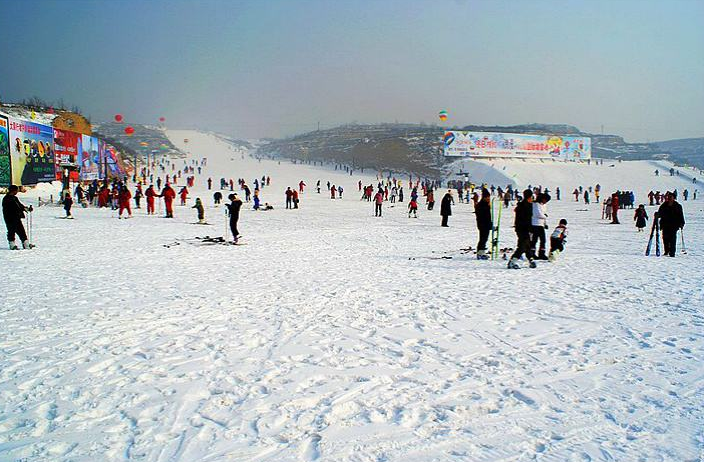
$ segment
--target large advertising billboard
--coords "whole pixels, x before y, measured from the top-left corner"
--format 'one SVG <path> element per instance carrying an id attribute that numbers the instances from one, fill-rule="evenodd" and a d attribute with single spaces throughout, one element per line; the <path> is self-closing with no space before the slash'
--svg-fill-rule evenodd
<path id="1" fill-rule="evenodd" d="M 80 179 L 83 181 L 100 179 L 100 168 L 101 162 L 100 157 L 99 142 L 98 138 L 85 135 L 81 135 L 81 143 L 79 147 L 80 156 L 79 160 L 80 166 Z"/>
<path id="2" fill-rule="evenodd" d="M 453 156 L 483 158 L 549 158 L 565 160 L 591 159 L 591 139 L 587 137 L 581 137 L 546 135 L 536 135 L 488 132 L 446 131 L 443 139 L 445 156 Z"/>
<path id="3" fill-rule="evenodd" d="M 62 176 L 62 170 L 61 165 L 68 164 L 76 164 L 78 161 L 82 135 L 77 133 L 58 129 L 54 129 L 54 147 L 56 167 L 56 179 L 60 180 Z M 71 172 L 71 180 L 78 181 L 78 172 Z"/>
<path id="4" fill-rule="evenodd" d="M 10 146 L 8 119 L 4 116 L 0 116 L 0 186 L 9 186 L 11 183 L 11 171 Z"/>
<path id="5" fill-rule="evenodd" d="M 32 185 L 42 182 L 52 182 L 55 178 L 55 163 L 53 149 L 53 137 L 54 133 L 52 127 L 28 121 L 18 120 L 10 118 L 8 121 L 10 142 L 11 158 L 12 183 L 18 185 Z"/>
<path id="6" fill-rule="evenodd" d="M 127 174 L 121 162 L 117 149 L 113 146 L 102 141 L 100 143 L 100 156 L 106 164 L 108 169 L 108 175 L 111 177 L 116 177 L 121 179 Z"/>

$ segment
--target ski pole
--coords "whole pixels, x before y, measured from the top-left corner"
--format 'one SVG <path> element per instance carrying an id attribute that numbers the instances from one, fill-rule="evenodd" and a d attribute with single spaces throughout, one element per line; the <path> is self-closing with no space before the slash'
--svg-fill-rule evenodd
<path id="1" fill-rule="evenodd" d="M 227 208 L 225 214 L 226 219 L 224 221 L 225 226 L 224 237 L 225 241 L 229 240 L 228 239 L 228 230 L 227 213 Z"/>
<path id="2" fill-rule="evenodd" d="M 682 227 L 681 232 L 681 236 L 682 252 L 683 254 L 687 254 L 687 253 L 684 236 L 684 231 Z"/>

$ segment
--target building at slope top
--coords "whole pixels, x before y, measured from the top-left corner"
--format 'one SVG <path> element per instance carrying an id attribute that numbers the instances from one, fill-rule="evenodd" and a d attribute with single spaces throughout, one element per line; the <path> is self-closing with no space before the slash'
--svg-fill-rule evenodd
<path id="1" fill-rule="evenodd" d="M 71 170 L 70 178 L 75 181 L 83 180 L 90 181 L 112 176 L 121 177 L 126 174 L 126 169 L 116 148 L 93 136 L 90 122 L 84 116 L 68 111 L 45 110 L 18 105 L 0 105 L 0 186 L 19 185 L 33 185 L 60 179 L 65 171 Z"/>

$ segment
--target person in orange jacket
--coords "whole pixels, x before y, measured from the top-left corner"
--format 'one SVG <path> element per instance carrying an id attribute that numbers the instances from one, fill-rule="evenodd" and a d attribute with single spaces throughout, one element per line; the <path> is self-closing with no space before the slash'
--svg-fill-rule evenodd
<path id="1" fill-rule="evenodd" d="M 119 209 L 118 218 L 122 218 L 122 214 L 124 210 L 127 210 L 128 218 L 132 217 L 130 202 L 132 196 L 127 186 L 122 185 L 118 193 L 118 201 Z"/>
<path id="2" fill-rule="evenodd" d="M 169 183 L 166 183 L 162 191 L 160 196 L 164 198 L 164 202 L 166 211 L 166 218 L 173 218 L 173 201 L 177 195 Z"/>
<path id="3" fill-rule="evenodd" d="M 179 194 L 181 203 L 180 201 L 180 203 L 183 207 L 184 205 L 185 207 L 188 194 L 188 190 L 185 186 L 180 190 Z"/>
<path id="4" fill-rule="evenodd" d="M 155 197 L 159 196 L 154 190 L 153 185 L 150 185 L 145 192 L 147 203 L 147 214 L 152 216 L 155 212 L 155 206 L 154 208 Z"/>

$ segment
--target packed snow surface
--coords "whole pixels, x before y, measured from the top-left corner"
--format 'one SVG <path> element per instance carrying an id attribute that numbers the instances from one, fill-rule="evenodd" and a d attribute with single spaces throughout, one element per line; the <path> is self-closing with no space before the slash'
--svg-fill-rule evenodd
<path id="1" fill-rule="evenodd" d="M 472 205 L 455 203 L 449 229 L 440 227 L 439 207 L 409 220 L 404 204 L 384 204 L 384 217 L 375 219 L 371 203 L 360 201 L 356 182 L 377 180 L 319 167 L 258 159 L 210 134 L 171 130 L 170 139 L 194 158 L 208 157 L 208 166 L 188 199 L 203 198 L 209 226 L 197 226 L 195 209 L 177 206 L 174 220 L 147 216 L 143 208 L 130 220 L 119 220 L 112 210 L 74 207 L 75 220 L 62 220 L 63 209 L 47 205 L 34 211 L 34 251 L 0 251 L 0 262 L 5 270 L 0 317 L 0 461 L 404 461 L 701 461 L 704 456 L 704 291 L 702 287 L 703 220 L 702 201 L 685 201 L 687 254 L 671 258 L 644 257 L 648 233 L 636 233 L 631 211 L 621 211 L 621 226 L 602 222 L 600 205 L 578 203 L 568 194 L 547 204 L 551 228 L 563 217 L 569 220 L 570 235 L 566 251 L 556 263 L 542 263 L 535 269 L 507 270 L 504 261 L 481 262 L 459 250 L 477 242 Z M 614 189 L 626 181 L 639 185 L 637 202 L 646 202 L 642 191 L 691 185 L 684 178 L 654 177 L 651 168 L 625 162 L 614 167 L 567 166 L 578 178 L 570 183 L 561 164 L 543 166 L 536 172 L 520 163 L 506 166 L 519 174 L 521 188 L 529 183 L 574 188 L 588 180 Z M 261 197 L 276 209 L 258 213 L 245 203 L 240 220 L 243 246 L 168 245 L 182 238 L 225 234 L 226 218 L 205 187 L 205 177 L 246 178 L 249 185 L 264 174 L 273 178 Z M 284 191 L 304 180 L 307 185 L 298 210 L 284 210 Z M 500 247 L 514 247 L 511 207 L 503 211 Z M 328 198 L 326 181 L 344 186 L 343 200 Z M 21 201 L 33 204 L 47 189 L 21 195 Z M 318 178 L 324 184 L 320 196 L 313 189 Z"/>

